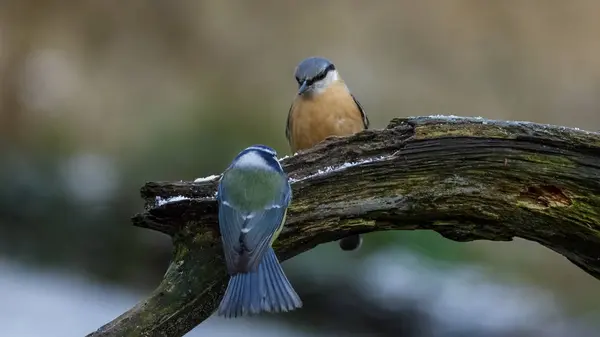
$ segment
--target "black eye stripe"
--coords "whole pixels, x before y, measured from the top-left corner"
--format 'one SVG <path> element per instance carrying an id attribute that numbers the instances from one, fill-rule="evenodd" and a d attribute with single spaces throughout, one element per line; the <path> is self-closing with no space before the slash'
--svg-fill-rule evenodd
<path id="1" fill-rule="evenodd" d="M 335 66 L 333 64 L 329 64 L 324 70 L 314 77 L 308 81 L 306 83 L 310 85 L 325 78 L 329 72 L 335 70 Z"/>
<path id="2" fill-rule="evenodd" d="M 325 78 L 327 74 L 327 72 L 325 71 L 318 74 L 318 75 L 313 78 L 313 82 L 321 80 Z"/>
<path id="3" fill-rule="evenodd" d="M 295 76 L 296 81 L 300 84 L 302 84 L 305 80 L 307 86 L 310 86 L 316 82 L 322 80 L 326 77 L 329 72 L 335 70 L 335 66 L 333 64 L 329 64 L 325 69 L 313 77 L 311 78 L 302 78 L 302 79 L 297 76 Z"/>

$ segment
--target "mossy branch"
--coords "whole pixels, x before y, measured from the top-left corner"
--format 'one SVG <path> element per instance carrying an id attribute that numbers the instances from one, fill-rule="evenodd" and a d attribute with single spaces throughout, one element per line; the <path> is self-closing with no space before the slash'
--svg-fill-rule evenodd
<path id="1" fill-rule="evenodd" d="M 282 160 L 282 165 L 292 180 L 294 198 L 289 209 L 286 227 L 274 247 L 282 261 L 308 250 L 322 243 L 337 240 L 351 233 L 365 233 L 374 231 L 428 229 L 454 241 L 488 240 L 508 241 L 515 237 L 537 242 L 559 253 L 596 278 L 600 278 L 600 134 L 570 128 L 522 122 L 491 121 L 480 118 L 460 118 L 438 116 L 395 119 L 384 130 L 367 130 L 353 136 L 326 140 L 309 151 Z M 89 336 L 182 336 L 213 313 L 224 291 L 227 280 L 218 232 L 217 205 L 214 198 L 218 177 L 203 182 L 150 182 L 141 189 L 148 210 L 132 218 L 135 225 L 166 233 L 173 238 L 174 256 L 162 282 L 148 298 Z M 182 196 L 181 200 L 158 205 L 156 200 Z"/>

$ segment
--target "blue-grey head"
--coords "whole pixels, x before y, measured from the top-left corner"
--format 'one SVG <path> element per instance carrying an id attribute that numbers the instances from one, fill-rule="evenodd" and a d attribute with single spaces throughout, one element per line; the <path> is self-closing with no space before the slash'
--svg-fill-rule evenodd
<path id="1" fill-rule="evenodd" d="M 339 75 L 333 63 L 327 59 L 322 57 L 309 57 L 300 62 L 296 68 L 295 73 L 295 78 L 299 86 L 298 93 L 300 95 L 307 93 L 311 94 L 320 92 L 327 88 L 332 83 L 339 79 Z"/>
<path id="2" fill-rule="evenodd" d="M 249 147 L 243 150 L 235 157 L 230 166 L 230 168 L 243 168 L 262 169 L 271 171 L 275 171 L 283 173 L 283 170 L 277 158 L 277 152 L 273 149 L 265 145 L 257 144 Z"/>

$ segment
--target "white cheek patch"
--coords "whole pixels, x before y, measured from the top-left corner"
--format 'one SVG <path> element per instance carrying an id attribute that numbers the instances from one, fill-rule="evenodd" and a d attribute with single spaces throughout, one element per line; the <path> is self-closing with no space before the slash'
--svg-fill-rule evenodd
<path id="1" fill-rule="evenodd" d="M 339 80 L 339 74 L 336 69 L 328 73 L 325 79 L 329 81 L 329 83 L 331 83 Z"/>
<path id="2" fill-rule="evenodd" d="M 318 94 L 320 94 L 324 92 L 330 85 L 340 80 L 339 74 L 336 69 L 332 71 L 328 72 L 328 73 L 325 78 L 315 83 L 313 91 Z"/>

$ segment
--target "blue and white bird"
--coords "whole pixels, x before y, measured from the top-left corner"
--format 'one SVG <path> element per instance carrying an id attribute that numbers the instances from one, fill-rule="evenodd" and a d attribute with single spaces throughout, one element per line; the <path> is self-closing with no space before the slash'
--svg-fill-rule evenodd
<path id="1" fill-rule="evenodd" d="M 220 179 L 217 199 L 219 206 L 219 225 L 227 268 L 230 278 L 226 291 L 218 309 L 218 315 L 230 318 L 266 312 L 286 312 L 302 307 L 302 302 L 285 275 L 272 247 L 284 225 L 288 207 L 291 201 L 291 189 L 287 176 L 277 159 L 276 151 L 265 145 L 253 145 L 240 152 L 225 171 Z"/>

